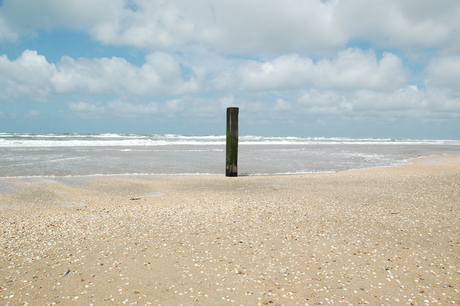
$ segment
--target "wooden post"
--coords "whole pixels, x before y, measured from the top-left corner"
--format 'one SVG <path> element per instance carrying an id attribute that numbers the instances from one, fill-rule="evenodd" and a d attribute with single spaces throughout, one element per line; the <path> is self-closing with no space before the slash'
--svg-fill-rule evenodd
<path id="1" fill-rule="evenodd" d="M 236 177 L 238 174 L 237 166 L 238 154 L 238 118 L 239 108 L 235 107 L 228 107 L 227 110 L 226 140 L 226 177 Z"/>

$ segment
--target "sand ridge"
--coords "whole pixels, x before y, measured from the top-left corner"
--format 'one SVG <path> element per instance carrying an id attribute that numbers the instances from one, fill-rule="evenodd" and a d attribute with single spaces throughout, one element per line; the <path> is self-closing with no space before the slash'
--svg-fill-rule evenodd
<path id="1" fill-rule="evenodd" d="M 321 174 L 227 178 L 223 176 L 192 176 L 184 177 L 162 176 L 1 179 L 0 204 L 1 251 L 0 256 L 0 301 L 6 305 L 52 305 L 56 304 L 93 305 L 109 304 L 170 305 L 312 305 L 344 304 L 397 305 L 442 305 L 460 303 L 460 156 L 437 156 L 415 160 L 413 164 L 396 167 Z"/>

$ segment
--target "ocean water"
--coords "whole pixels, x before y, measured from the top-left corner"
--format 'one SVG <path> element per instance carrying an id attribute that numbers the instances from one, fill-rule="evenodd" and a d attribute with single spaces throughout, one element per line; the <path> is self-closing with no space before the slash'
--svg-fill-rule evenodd
<path id="1" fill-rule="evenodd" d="M 0 177 L 40 177 L 103 175 L 142 175 L 225 174 L 225 136 L 144 135 L 96 134 L 48 134 L 0 133 Z M 422 156 L 450 154 L 460 154 L 460 140 L 450 140 L 376 139 L 294 137 L 239 136 L 238 175 L 270 175 L 333 172 L 354 169 L 393 166 L 405 163 L 410 159 Z"/>

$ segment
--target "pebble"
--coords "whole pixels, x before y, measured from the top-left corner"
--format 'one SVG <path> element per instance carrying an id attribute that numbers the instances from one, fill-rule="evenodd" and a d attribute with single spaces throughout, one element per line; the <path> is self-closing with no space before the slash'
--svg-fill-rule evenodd
<path id="1" fill-rule="evenodd" d="M 457 239 L 460 228 L 458 223 L 460 179 L 458 167 L 429 172 L 401 171 L 387 169 L 287 177 L 243 177 L 232 180 L 218 177 L 168 178 L 99 178 L 80 186 L 52 185 L 31 186 L 11 194 L 0 194 L 0 203 L 16 203 L 14 208 L 3 209 L 0 217 L 1 241 L 4 251 L 0 255 L 0 301 L 16 304 L 65 304 L 67 300 L 76 300 L 80 303 L 97 305 L 109 301 L 115 304 L 195 304 L 211 304 L 215 301 L 243 304 L 331 304 L 336 300 L 344 303 L 380 305 L 420 303 L 436 299 L 438 304 L 447 304 L 459 299 L 458 252 L 450 244 Z M 30 201 L 36 194 L 46 194 L 46 202 Z M 63 203 L 85 203 L 77 208 Z M 152 197 L 142 196 L 157 193 L 162 196 Z"/>

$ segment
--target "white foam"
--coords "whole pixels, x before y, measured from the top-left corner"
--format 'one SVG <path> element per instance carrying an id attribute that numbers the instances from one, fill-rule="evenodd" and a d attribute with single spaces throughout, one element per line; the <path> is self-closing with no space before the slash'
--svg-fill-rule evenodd
<path id="1" fill-rule="evenodd" d="M 180 146 L 221 146 L 225 145 L 225 136 L 220 135 L 200 136 L 177 135 L 171 134 L 162 135 L 110 134 L 41 134 L 19 133 L 0 133 L 0 147 L 16 148 L 29 147 L 112 147 L 167 146 L 175 145 Z M 249 135 L 249 136 L 239 136 L 239 145 L 250 145 L 335 145 L 339 144 L 346 145 L 367 145 L 372 144 L 379 145 L 460 145 L 460 140 L 440 140 L 426 139 L 420 140 L 400 139 L 353 138 L 340 138 L 334 137 L 330 138 L 318 137 L 291 137 L 293 136 L 281 137 L 259 136 Z"/>
<path id="2" fill-rule="evenodd" d="M 95 135 L 87 134 L 38 134 L 0 133 L 0 176 L 4 177 L 70 175 L 182 175 L 221 174 L 225 169 L 225 136 L 218 135 L 204 136 L 177 135 L 171 134 L 166 135 L 106 134 Z M 407 140 L 360 138 L 286 137 L 270 137 L 249 135 L 239 137 L 239 172 L 253 175 L 294 174 L 341 171 L 351 169 L 388 166 L 404 162 L 408 159 L 424 155 L 460 152 L 460 140 Z"/>

